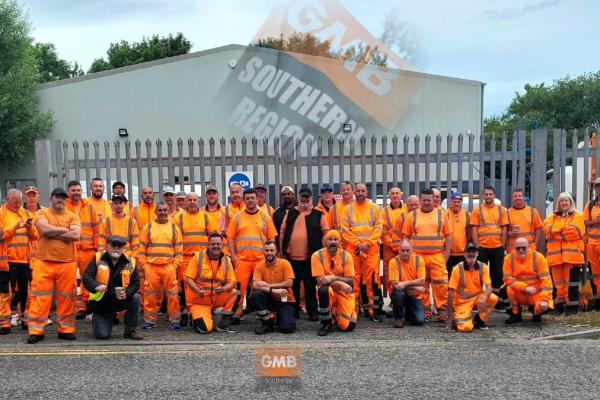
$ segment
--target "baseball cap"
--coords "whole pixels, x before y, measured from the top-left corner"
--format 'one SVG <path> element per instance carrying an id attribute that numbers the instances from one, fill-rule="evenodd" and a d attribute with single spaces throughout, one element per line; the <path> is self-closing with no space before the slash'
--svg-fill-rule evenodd
<path id="1" fill-rule="evenodd" d="M 600 185 L 600 176 L 598 179 L 597 177 L 594 181 L 594 185 L 592 186 L 596 186 Z"/>
<path id="2" fill-rule="evenodd" d="M 328 184 L 325 184 L 321 187 L 320 192 L 321 193 L 328 191 L 333 192 L 334 191 L 332 186 Z"/>
<path id="3" fill-rule="evenodd" d="M 127 241 L 125 237 L 118 235 L 112 235 L 107 239 L 107 243 L 112 244 L 110 245 L 125 246 L 127 243 Z"/>
<path id="4" fill-rule="evenodd" d="M 260 183 L 258 184 L 253 188 L 256 190 L 261 189 L 265 191 L 267 191 L 267 187 L 264 184 Z"/>
<path id="5" fill-rule="evenodd" d="M 176 197 L 180 198 L 181 197 L 185 197 L 183 198 L 187 197 L 187 194 L 183 191 L 179 191 L 178 193 L 177 191 Z"/>
<path id="6" fill-rule="evenodd" d="M 169 186 L 164 186 L 163 189 L 163 194 L 171 194 L 175 195 L 176 193 L 173 187 Z"/>
<path id="7" fill-rule="evenodd" d="M 51 195 L 51 197 L 55 196 L 64 197 L 68 197 L 68 195 L 64 188 L 60 188 L 60 187 L 52 190 Z"/>
<path id="8" fill-rule="evenodd" d="M 31 192 L 39 193 L 39 190 L 34 186 L 29 186 L 25 188 L 24 193 L 25 194 L 27 194 Z"/>
<path id="9" fill-rule="evenodd" d="M 468 252 L 469 251 L 473 250 L 478 251 L 478 248 L 473 242 L 469 242 L 466 246 L 465 250 Z"/>
<path id="10" fill-rule="evenodd" d="M 119 200 L 123 201 L 124 202 L 128 202 L 128 200 L 126 196 L 124 195 L 113 195 L 111 198 L 112 201 Z"/>
<path id="11" fill-rule="evenodd" d="M 299 196 L 308 197 L 312 196 L 313 194 L 311 189 L 309 188 L 301 188 L 299 191 Z"/>
<path id="12" fill-rule="evenodd" d="M 459 200 L 462 200 L 463 198 L 462 194 L 458 192 L 453 192 L 451 196 L 452 201 L 453 200 L 455 199 Z"/>
<path id="13" fill-rule="evenodd" d="M 217 186 L 212 185 L 208 185 L 206 188 L 206 193 L 210 192 L 211 191 L 217 192 L 218 194 L 218 191 L 216 187 Z"/>

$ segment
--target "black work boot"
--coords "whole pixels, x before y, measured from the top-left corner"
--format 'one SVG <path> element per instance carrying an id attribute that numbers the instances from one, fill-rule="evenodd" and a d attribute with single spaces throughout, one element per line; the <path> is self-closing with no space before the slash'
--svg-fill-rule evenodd
<path id="1" fill-rule="evenodd" d="M 332 320 L 331 319 L 327 320 L 321 321 L 321 325 L 318 331 L 318 336 L 327 336 L 332 330 Z"/>
<path id="2" fill-rule="evenodd" d="M 233 316 L 229 315 L 222 315 L 221 319 L 216 326 L 216 331 L 219 332 L 236 333 L 239 331 L 233 330 L 230 327 L 233 320 Z"/>
<path id="3" fill-rule="evenodd" d="M 204 321 L 202 318 L 198 318 L 198 319 L 193 320 L 193 327 L 196 332 L 200 334 L 207 334 L 208 332 L 208 330 Z"/>
<path id="4" fill-rule="evenodd" d="M 567 306 L 565 310 L 565 315 L 568 316 L 576 315 L 578 312 L 578 306 Z"/>
<path id="5" fill-rule="evenodd" d="M 507 314 L 509 315 L 509 318 L 505 320 L 505 324 L 509 324 L 507 325 L 514 324 L 522 321 L 521 311 L 520 307 L 519 310 L 516 314 L 512 311 L 512 307 L 507 310 Z"/>
<path id="6" fill-rule="evenodd" d="M 563 303 L 556 303 L 554 309 L 554 313 L 559 315 L 563 313 L 565 310 L 565 304 Z"/>
<path id="7" fill-rule="evenodd" d="M 268 320 L 261 320 L 261 327 L 260 327 L 255 330 L 255 334 L 260 335 L 261 335 L 274 332 L 274 322 L 273 318 Z"/>

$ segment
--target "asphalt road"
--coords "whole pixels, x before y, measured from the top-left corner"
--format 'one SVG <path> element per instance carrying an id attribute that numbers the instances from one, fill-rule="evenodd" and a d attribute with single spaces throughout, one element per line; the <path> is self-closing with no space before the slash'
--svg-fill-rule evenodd
<path id="1" fill-rule="evenodd" d="M 503 315 L 495 313 L 491 321 L 497 325 L 487 331 L 477 331 L 472 334 L 447 333 L 441 330 L 441 324 L 431 323 L 422 328 L 410 327 L 400 330 L 391 328 L 391 320 L 381 323 L 360 320 L 356 331 L 351 334 L 336 332 L 325 338 L 316 337 L 317 322 L 300 321 L 298 332 L 292 335 L 274 334 L 258 337 L 251 332 L 258 324 L 252 319 L 244 321 L 238 334 L 215 333 L 201 336 L 187 330 L 172 332 L 165 329 L 166 323 L 152 332 L 142 332 L 146 339 L 142 342 L 124 341 L 120 339 L 101 342 L 91 339 L 89 322 L 80 322 L 77 342 L 57 341 L 55 327 L 49 327 L 46 340 L 34 346 L 24 344 L 26 332 L 17 331 L 0 339 L 0 356 L 3 362 L 0 398 L 155 399 L 199 399 L 291 398 L 416 398 L 569 398 L 586 399 L 598 398 L 599 381 L 597 363 L 600 353 L 598 342 L 593 340 L 545 341 L 545 336 L 574 331 L 579 328 L 547 323 L 541 326 L 526 322 L 516 328 L 502 325 Z M 272 348 L 281 346 L 299 348 L 302 355 L 301 378 L 292 382 L 276 382 L 256 378 L 256 348 Z"/>

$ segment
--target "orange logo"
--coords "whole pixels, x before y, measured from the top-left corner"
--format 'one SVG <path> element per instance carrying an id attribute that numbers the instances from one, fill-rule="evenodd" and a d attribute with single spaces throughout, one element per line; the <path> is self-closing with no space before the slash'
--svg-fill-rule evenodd
<path id="1" fill-rule="evenodd" d="M 261 348 L 257 348 L 256 355 L 256 369 L 258 377 L 279 378 L 295 378 L 300 376 L 302 367 L 301 350 L 298 348 L 284 348 L 265 347 Z"/>

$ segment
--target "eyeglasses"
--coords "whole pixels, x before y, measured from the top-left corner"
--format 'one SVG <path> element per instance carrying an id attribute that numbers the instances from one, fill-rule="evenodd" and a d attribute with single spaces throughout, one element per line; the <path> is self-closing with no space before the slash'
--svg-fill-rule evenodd
<path id="1" fill-rule="evenodd" d="M 529 248 L 526 246 L 518 246 L 514 248 L 517 250 L 525 250 Z"/>

